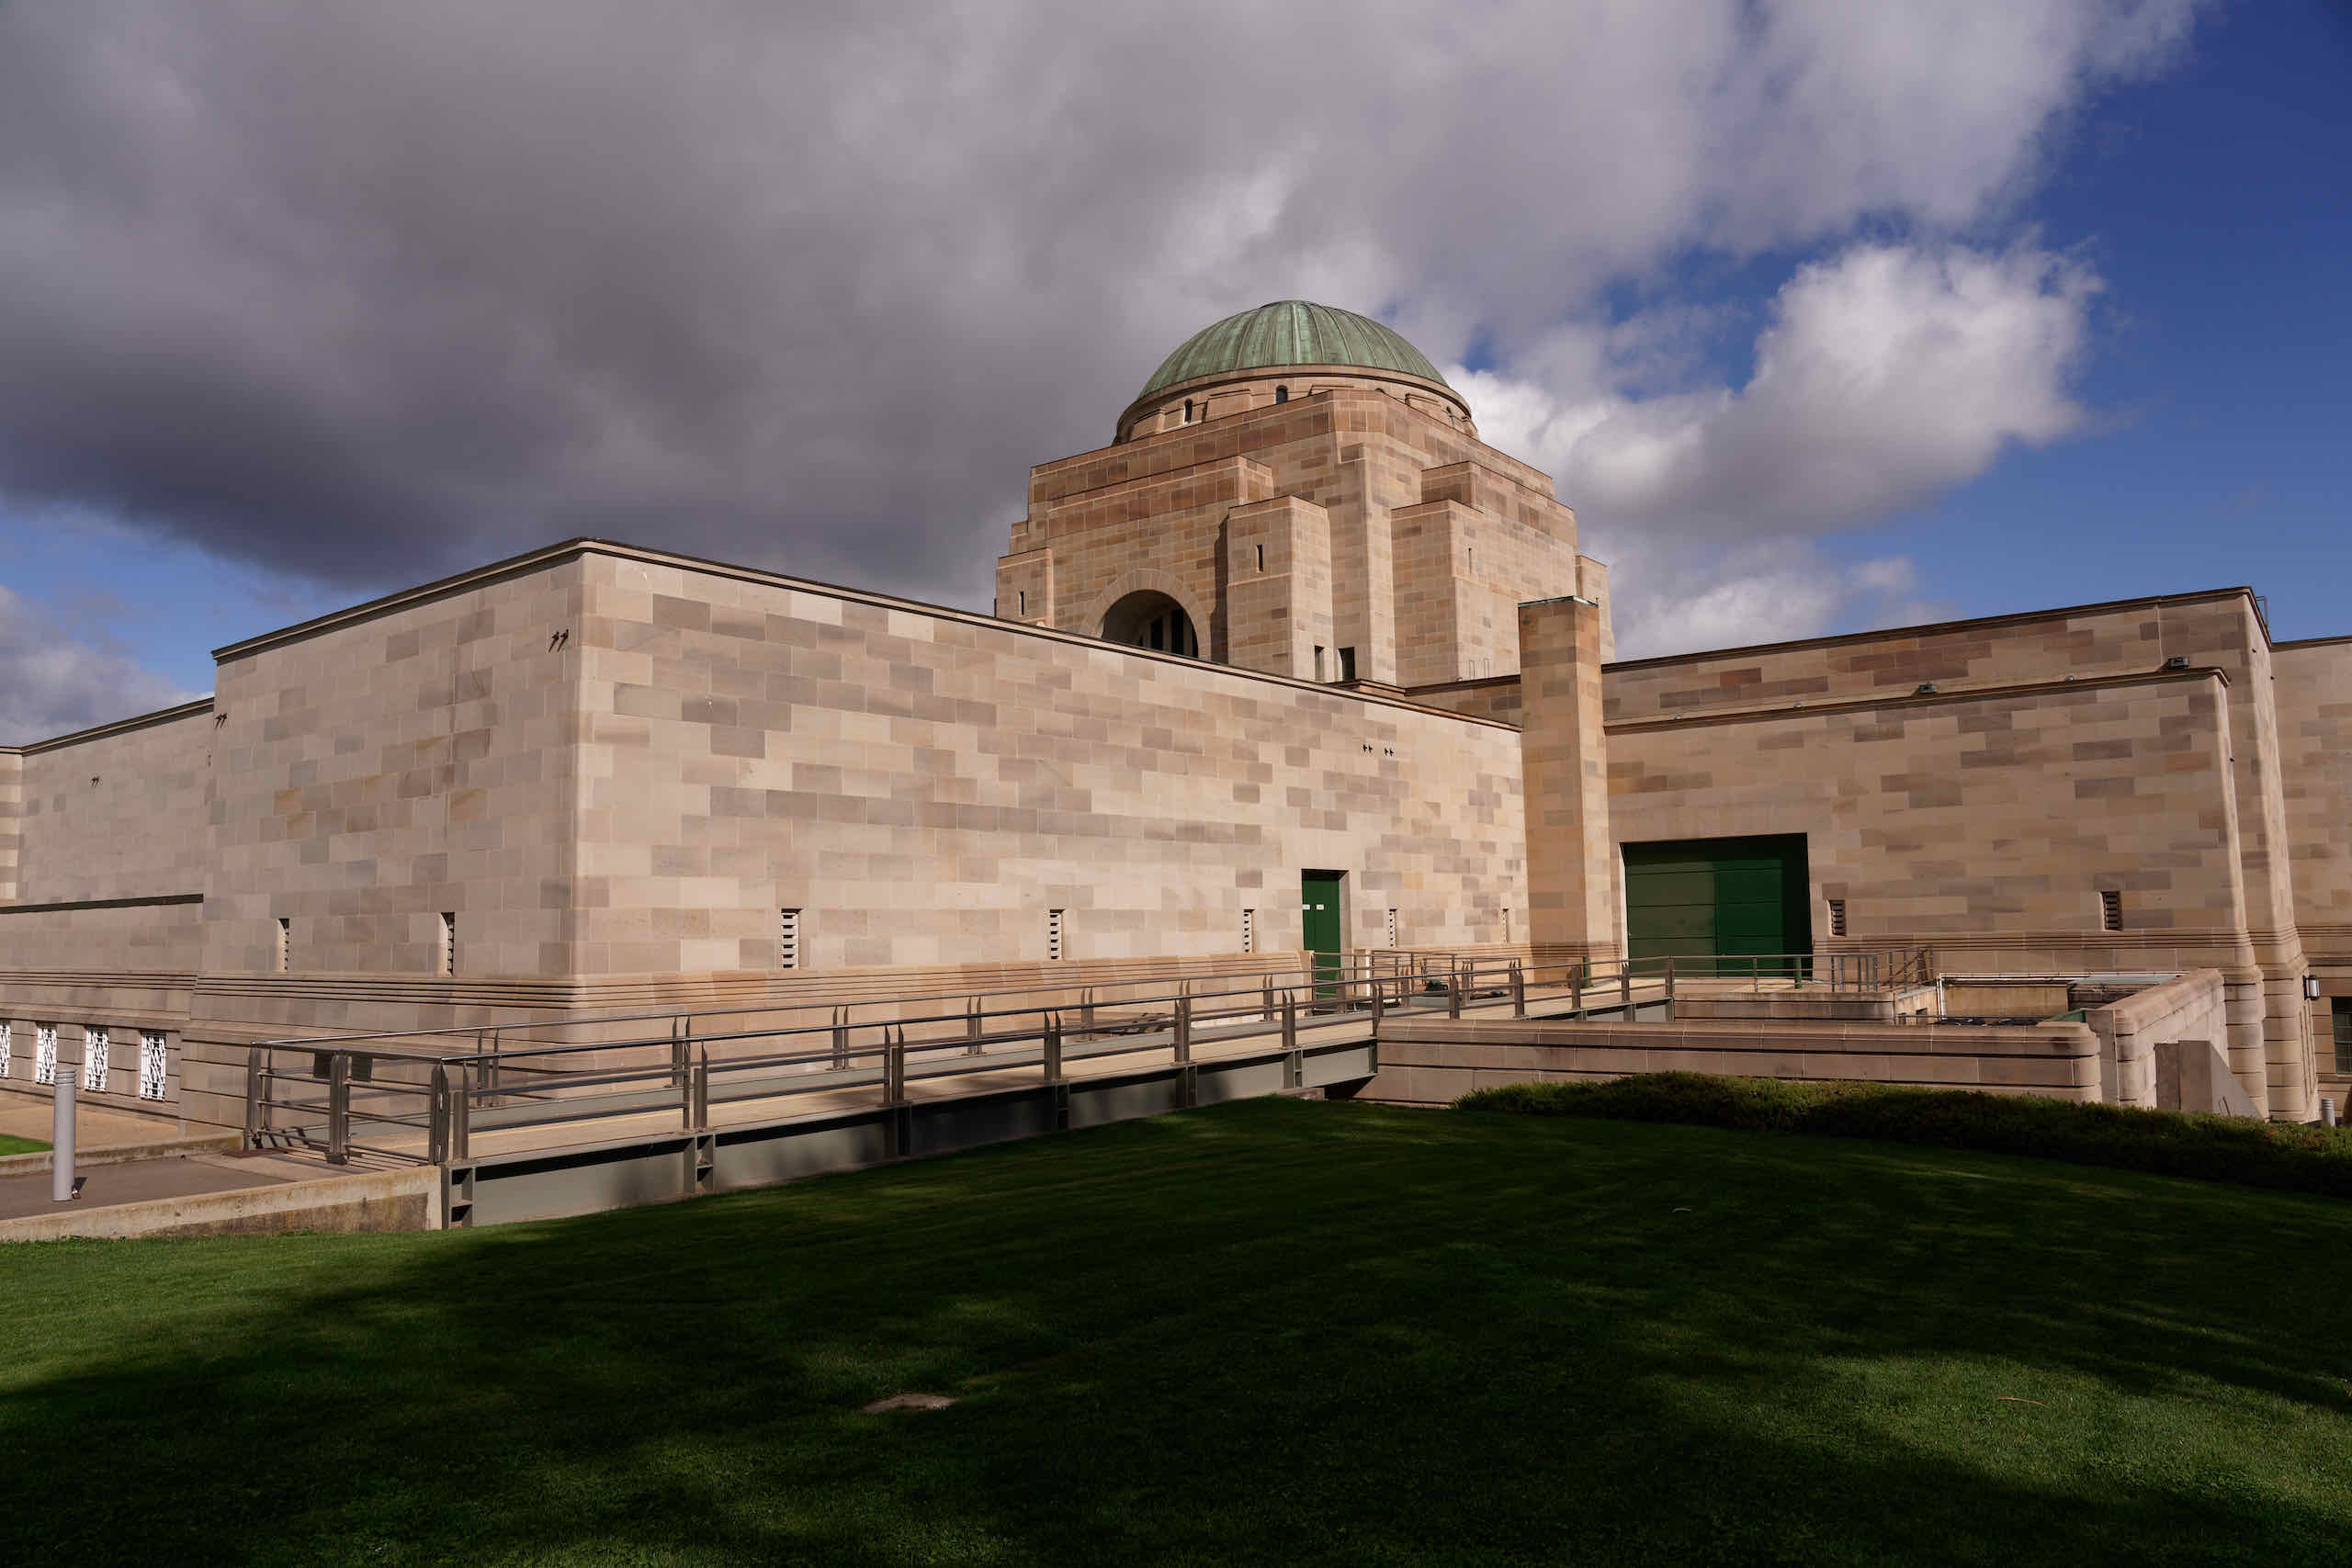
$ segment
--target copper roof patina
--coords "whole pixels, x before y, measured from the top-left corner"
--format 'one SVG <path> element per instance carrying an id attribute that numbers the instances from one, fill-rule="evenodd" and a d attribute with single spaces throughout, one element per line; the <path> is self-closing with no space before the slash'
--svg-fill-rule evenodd
<path id="1" fill-rule="evenodd" d="M 1254 368 L 1297 365 L 1356 366 L 1404 374 L 1447 385 L 1438 371 L 1418 349 L 1386 325 L 1353 312 L 1301 300 L 1272 302 L 1228 317 L 1197 332 L 1168 356 L 1137 396 L 1146 399 L 1163 388 L 1199 378 Z"/>

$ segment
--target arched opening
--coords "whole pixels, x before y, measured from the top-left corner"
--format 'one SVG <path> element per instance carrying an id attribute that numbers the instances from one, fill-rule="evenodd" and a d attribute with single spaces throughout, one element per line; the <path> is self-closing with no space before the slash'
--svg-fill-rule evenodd
<path id="1" fill-rule="evenodd" d="M 1289 390 L 1286 385 L 1278 385 L 1275 389 L 1274 401 L 1278 404 L 1285 403 L 1289 398 Z"/>
<path id="2" fill-rule="evenodd" d="M 1184 609 L 1167 594 L 1150 591 L 1140 591 L 1123 597 L 1105 614 L 1101 633 L 1104 640 L 1199 659 L 1200 655 L 1196 630 Z"/>
<path id="3" fill-rule="evenodd" d="M 1182 423 L 1193 423 L 1194 407 L 1193 400 L 1186 398 L 1183 404 Z"/>

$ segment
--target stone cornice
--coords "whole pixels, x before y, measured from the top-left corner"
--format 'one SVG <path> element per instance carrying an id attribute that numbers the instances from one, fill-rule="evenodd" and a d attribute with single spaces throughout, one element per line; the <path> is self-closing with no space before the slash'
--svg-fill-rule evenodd
<path id="1" fill-rule="evenodd" d="M 190 702 L 15 747 L 0 747 L 0 753 L 31 755 L 129 732 L 192 716 L 211 710 L 215 698 L 209 694 Z"/>
<path id="2" fill-rule="evenodd" d="M 2218 667 L 2204 666 L 2175 671 L 2154 671 L 2049 682 L 2004 684 L 1904 693 L 1814 702 L 1804 701 L 1747 708 L 1712 709 L 1693 713 L 1611 721 L 1604 725 L 1608 734 L 1640 733 L 1712 725 L 1773 720 L 1898 707 L 1917 707 L 2130 686 L 2214 681 L 2226 688 L 2230 683 L 2227 672 Z"/>
<path id="3" fill-rule="evenodd" d="M 2078 615 L 2208 602 L 2236 596 L 2252 602 L 2256 597 L 2253 588 L 2242 585 L 2188 592 L 2058 607 L 2043 610 L 1900 626 L 1767 644 L 1737 646 L 1612 662 L 1604 667 L 1610 671 L 1640 670 L 1814 649 L 1866 644 L 1898 637 L 1927 636 L 2030 624 Z"/>

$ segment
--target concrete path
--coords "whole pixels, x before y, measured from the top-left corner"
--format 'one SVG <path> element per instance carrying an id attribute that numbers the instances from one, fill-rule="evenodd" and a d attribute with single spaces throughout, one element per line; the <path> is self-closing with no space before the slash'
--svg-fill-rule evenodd
<path id="1" fill-rule="evenodd" d="M 108 1145 L 160 1142 L 175 1136 L 181 1130 L 176 1118 L 136 1115 L 76 1101 L 76 1144 L 87 1150 Z M 0 1090 L 0 1134 L 49 1144 L 53 1129 L 52 1102 L 46 1097 Z"/>
<path id="2" fill-rule="evenodd" d="M 68 1203 L 52 1203 L 51 1172 L 0 1178 L 0 1220 L 274 1185 L 319 1176 L 315 1163 L 262 1156 L 213 1155 L 196 1156 L 175 1156 L 93 1167 L 82 1173 L 82 1196 Z"/>

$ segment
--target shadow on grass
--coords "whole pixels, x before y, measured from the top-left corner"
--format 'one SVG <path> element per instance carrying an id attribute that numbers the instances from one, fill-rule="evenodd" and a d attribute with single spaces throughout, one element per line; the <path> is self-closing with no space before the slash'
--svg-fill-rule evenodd
<path id="1" fill-rule="evenodd" d="M 0 1376 L 0 1444 L 12 1458 L 0 1561 L 75 1562 L 2219 1562 L 2341 1563 L 2352 1521 L 2352 1349 L 2340 1327 L 2352 1281 L 2352 1208 L 2325 1201 L 1993 1157 L 1620 1122 L 1547 1122 L 1267 1100 L 760 1193 L 467 1235 L 63 1245 L 6 1255 L 16 1352 Z M 867 1417 L 858 1405 L 908 1389 L 957 1395 L 947 1411 Z"/>

